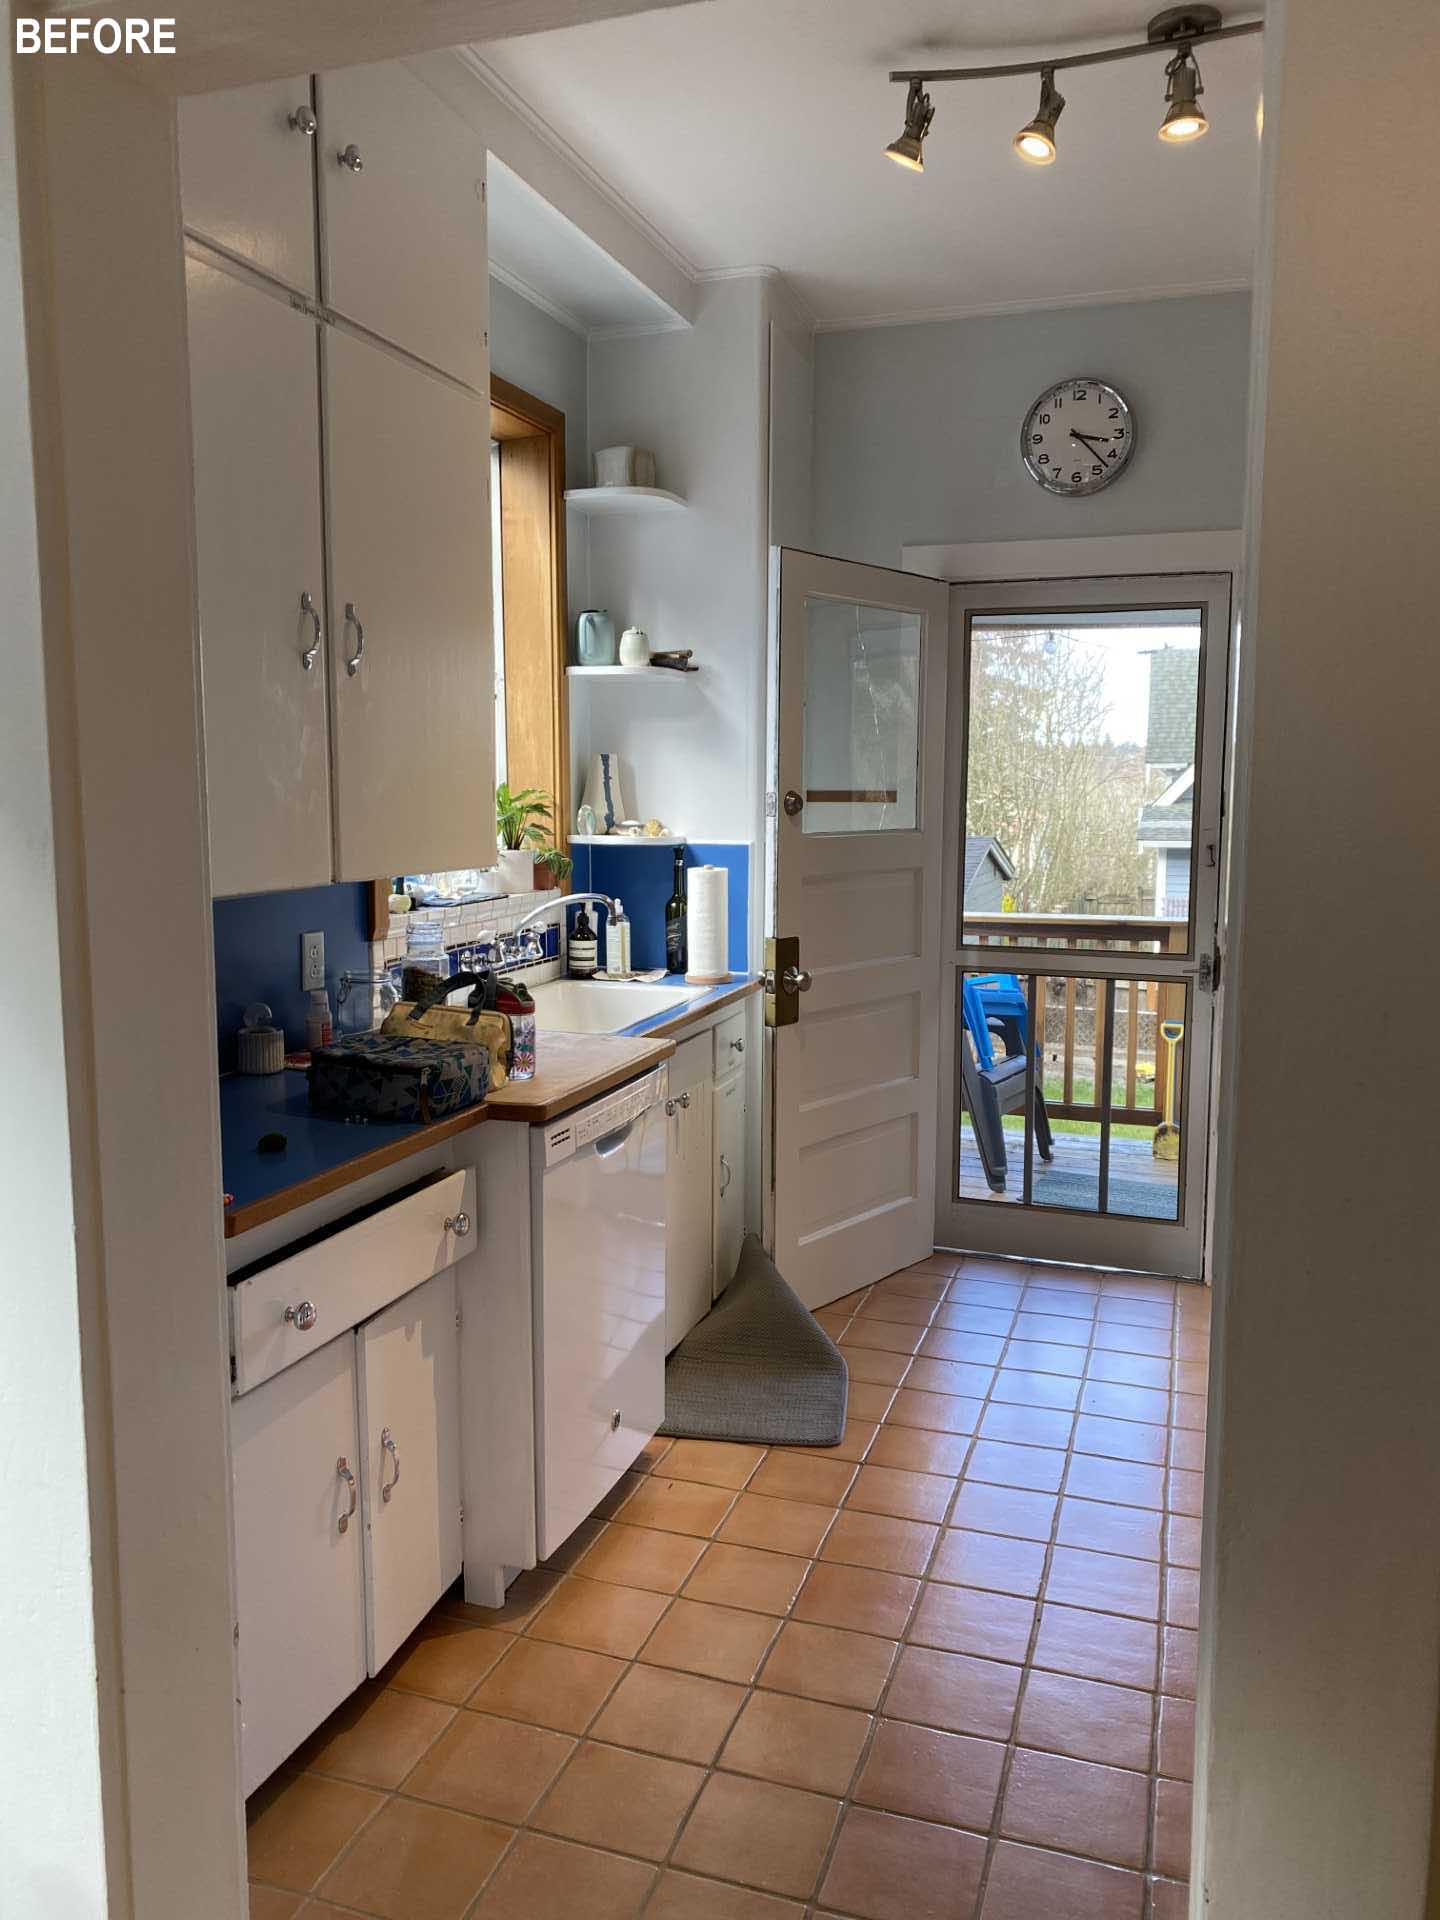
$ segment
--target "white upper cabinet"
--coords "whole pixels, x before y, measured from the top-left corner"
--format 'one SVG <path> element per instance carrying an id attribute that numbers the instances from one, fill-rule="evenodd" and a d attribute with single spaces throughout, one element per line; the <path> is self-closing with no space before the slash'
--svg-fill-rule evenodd
<path id="1" fill-rule="evenodd" d="M 494 751 L 488 488 L 489 404 L 336 327 L 324 330 L 331 556 L 333 757 L 338 880 L 471 866 L 493 842 Z"/>
<path id="2" fill-rule="evenodd" d="M 212 890 L 217 895 L 326 884 L 332 865 L 327 705 L 328 642 L 322 628 L 325 600 L 319 448 L 320 437 L 316 325 L 288 304 L 192 257 L 187 266 L 199 608 Z"/>
<path id="3" fill-rule="evenodd" d="M 184 99 L 178 109 L 183 215 L 187 228 L 301 293 L 313 296 L 316 290 L 316 260 L 313 147 L 319 132 L 308 132 L 313 120 L 310 76 L 304 76 Z"/>
<path id="4" fill-rule="evenodd" d="M 324 303 L 334 311 L 468 384 L 479 393 L 488 393 L 488 273 L 485 200 L 486 150 L 484 140 L 403 64 L 388 63 L 324 74 L 317 78 Z"/>

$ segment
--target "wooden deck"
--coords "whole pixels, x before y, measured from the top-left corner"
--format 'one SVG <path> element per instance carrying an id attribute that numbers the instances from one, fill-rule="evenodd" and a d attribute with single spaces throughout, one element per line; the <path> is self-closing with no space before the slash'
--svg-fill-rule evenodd
<path id="1" fill-rule="evenodd" d="M 1071 1194 L 1061 1204 L 1097 1211 L 1100 1138 L 1098 1134 L 1077 1135 L 1057 1130 L 1054 1135 L 1054 1161 L 1048 1166 L 1035 1155 L 1033 1178 L 1033 1204 L 1046 1205 L 1046 1176 L 1061 1171 L 1085 1180 L 1086 1192 L 1077 1198 L 1070 1182 Z M 1122 1215 L 1128 1210 L 1118 1203 L 1124 1188 L 1117 1192 L 1120 1182 L 1133 1182 L 1155 1190 L 1167 1189 L 1178 1198 L 1179 1162 L 1156 1160 L 1149 1139 L 1112 1138 L 1110 1152 L 1111 1214 Z M 994 1194 L 987 1185 L 967 1115 L 961 1118 L 959 1198 L 1015 1204 L 1021 1201 L 1023 1186 L 1023 1130 L 1018 1127 L 1005 1127 L 1009 1166 L 1005 1193 Z M 1147 1209 L 1144 1217 L 1157 1217 Z"/>

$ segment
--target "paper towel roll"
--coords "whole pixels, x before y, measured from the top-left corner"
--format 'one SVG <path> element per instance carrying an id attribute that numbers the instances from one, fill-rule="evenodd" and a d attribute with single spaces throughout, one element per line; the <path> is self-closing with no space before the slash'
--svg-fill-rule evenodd
<path id="1" fill-rule="evenodd" d="M 694 984 L 711 984 L 729 980 L 728 957 L 728 870 L 712 865 L 698 865 L 689 869 L 687 879 L 688 936 L 688 958 L 687 981 Z"/>

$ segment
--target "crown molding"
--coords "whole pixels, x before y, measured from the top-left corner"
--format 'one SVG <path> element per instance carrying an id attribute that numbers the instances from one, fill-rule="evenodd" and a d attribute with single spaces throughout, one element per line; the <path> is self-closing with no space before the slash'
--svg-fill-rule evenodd
<path id="1" fill-rule="evenodd" d="M 512 270 L 503 266 L 491 257 L 488 263 L 489 274 L 527 302 L 570 331 L 587 340 L 591 337 L 593 331 L 581 317 L 551 299 Z"/>
<path id="2" fill-rule="evenodd" d="M 1247 277 L 1168 286 L 1108 290 L 1060 298 L 1046 297 L 1019 301 L 960 305 L 940 308 L 899 310 L 849 318 L 817 318 L 813 323 L 816 333 L 832 333 L 879 328 L 926 325 L 974 318 L 997 317 L 1038 312 L 1194 298 L 1214 294 L 1252 291 L 1252 281 Z"/>
<path id="3" fill-rule="evenodd" d="M 563 138 L 473 47 L 468 45 L 452 49 L 456 59 L 519 120 L 619 214 L 685 278 L 693 283 L 698 275 L 694 263 L 622 193 Z"/>

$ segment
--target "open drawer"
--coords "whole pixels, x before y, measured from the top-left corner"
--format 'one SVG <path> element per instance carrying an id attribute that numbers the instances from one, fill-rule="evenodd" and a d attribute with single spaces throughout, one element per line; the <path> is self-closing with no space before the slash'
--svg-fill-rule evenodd
<path id="1" fill-rule="evenodd" d="M 397 1198 L 388 1198 L 236 1277 L 230 1286 L 234 1393 L 244 1394 L 453 1264 L 475 1246 L 476 1185 L 474 1168 L 443 1174 Z"/>

